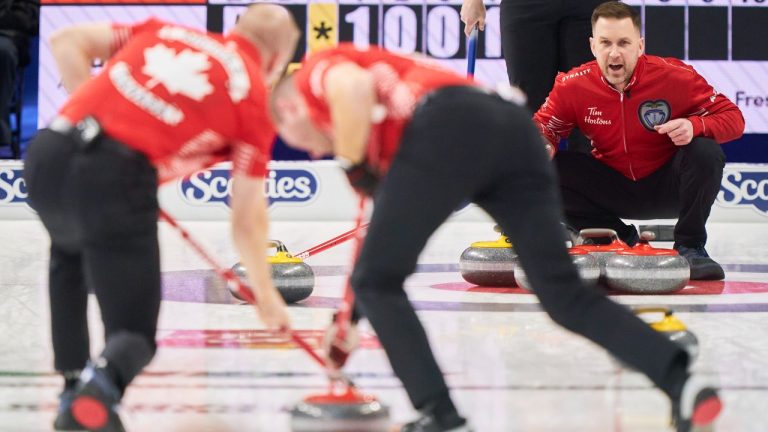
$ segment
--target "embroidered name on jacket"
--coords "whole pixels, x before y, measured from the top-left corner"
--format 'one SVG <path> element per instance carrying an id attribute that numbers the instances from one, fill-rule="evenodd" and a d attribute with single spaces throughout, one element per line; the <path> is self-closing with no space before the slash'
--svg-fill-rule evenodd
<path id="1" fill-rule="evenodd" d="M 584 122 L 588 124 L 597 125 L 611 125 L 612 121 L 608 119 L 608 120 L 602 118 L 603 112 L 597 109 L 597 107 L 588 107 L 588 115 L 584 117 Z"/>

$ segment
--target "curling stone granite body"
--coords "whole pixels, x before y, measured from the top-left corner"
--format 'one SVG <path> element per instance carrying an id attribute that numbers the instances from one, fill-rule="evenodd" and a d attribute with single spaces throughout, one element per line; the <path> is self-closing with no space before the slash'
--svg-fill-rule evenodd
<path id="1" fill-rule="evenodd" d="M 690 268 L 687 260 L 672 249 L 657 249 L 646 243 L 641 243 L 630 249 L 617 252 L 605 260 L 605 277 L 607 285 L 611 288 L 619 291 L 637 294 L 660 294 L 674 292 L 684 288 L 689 281 L 690 273 Z"/>
<path id="2" fill-rule="evenodd" d="M 276 254 L 268 257 L 268 262 L 271 268 L 271 275 L 275 286 L 280 293 L 286 303 L 294 303 L 305 299 L 311 295 L 315 284 L 314 275 L 312 268 L 300 259 L 289 254 L 284 245 L 278 241 L 271 240 L 269 243 L 278 250 Z M 233 272 L 247 282 L 247 275 L 246 270 L 241 263 L 237 263 L 232 267 Z M 242 298 L 233 291 L 233 295 L 237 298 L 243 300 Z"/>
<path id="3" fill-rule="evenodd" d="M 572 261 L 576 267 L 582 280 L 587 284 L 596 284 L 600 274 L 600 268 L 597 259 L 587 252 L 577 248 L 572 248 L 568 250 Z M 519 262 L 515 264 L 514 272 L 515 280 L 518 286 L 527 290 L 531 290 L 527 276 Z"/>
<path id="4" fill-rule="evenodd" d="M 321 431 L 334 432 L 380 432 L 387 431 L 389 426 L 389 409 L 374 398 L 370 397 L 358 396 L 352 399 L 346 399 L 342 397 L 315 396 L 307 398 L 293 407 L 291 411 L 291 427 L 293 432 L 317 432 Z"/>
<path id="5" fill-rule="evenodd" d="M 475 242 L 460 255 L 459 269 L 462 276 L 466 281 L 480 286 L 499 287 L 515 287 L 514 269 L 517 259 L 517 255 L 507 237 L 501 236 L 497 241 L 485 241 Z"/>

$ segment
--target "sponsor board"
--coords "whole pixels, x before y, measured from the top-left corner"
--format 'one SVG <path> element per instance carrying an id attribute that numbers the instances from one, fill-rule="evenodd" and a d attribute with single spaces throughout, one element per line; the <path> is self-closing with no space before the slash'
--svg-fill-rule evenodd
<path id="1" fill-rule="evenodd" d="M 284 204 L 303 204 L 311 202 L 316 196 L 318 189 L 318 179 L 310 170 L 298 168 L 287 169 L 283 168 L 277 168 L 269 171 L 265 181 L 265 193 L 269 201 L 269 206 Z M 200 171 L 184 178 L 177 183 L 180 196 L 187 203 L 193 205 L 228 205 L 232 190 L 232 179 L 230 175 L 230 166 L 218 166 L 217 167 Z"/>
<path id="2" fill-rule="evenodd" d="M 742 208 L 754 210 L 762 216 L 768 218 L 768 166 L 763 165 L 755 166 L 726 167 L 724 171 L 721 187 L 716 199 L 716 205 L 722 206 L 728 208 Z"/>
<path id="3" fill-rule="evenodd" d="M 26 203 L 27 195 L 26 185 L 22 177 L 23 169 L 21 166 L 17 167 L 4 167 L 0 166 L 0 205 L 7 204 L 22 204 Z"/>
<path id="4" fill-rule="evenodd" d="M 270 162 L 270 172 L 265 179 L 265 194 L 269 200 L 269 212 L 272 219 L 278 221 L 354 221 L 358 207 L 357 196 L 349 185 L 345 176 L 334 161 L 301 162 Z M 170 182 L 159 189 L 160 205 L 179 220 L 227 220 L 230 212 L 228 202 L 231 192 L 230 163 L 222 163 L 177 181 Z M 768 164 L 726 164 L 721 185 L 711 212 L 709 222 L 764 222 L 768 220 Z M 19 219 L 35 219 L 35 212 L 27 205 L 27 190 L 23 177 L 23 166 L 21 161 L 0 161 L 0 220 Z M 463 203 L 451 217 L 450 221 L 490 221 L 489 217 L 476 205 Z"/>

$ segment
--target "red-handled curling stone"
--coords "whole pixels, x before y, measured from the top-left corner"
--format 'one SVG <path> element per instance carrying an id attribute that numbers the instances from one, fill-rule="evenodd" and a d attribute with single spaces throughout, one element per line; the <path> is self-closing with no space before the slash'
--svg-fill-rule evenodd
<path id="1" fill-rule="evenodd" d="M 675 250 L 655 248 L 648 243 L 656 237 L 653 232 L 643 232 L 639 243 L 634 247 L 616 252 L 605 260 L 605 277 L 607 285 L 611 288 L 619 291 L 637 294 L 663 294 L 677 291 L 685 287 L 689 280 L 690 274 L 689 262 Z"/>
<path id="2" fill-rule="evenodd" d="M 479 286 L 496 287 L 515 287 L 514 269 L 517 256 L 508 237 L 502 233 L 496 241 L 481 241 L 472 243 L 469 248 L 465 249 L 459 259 L 459 269 L 462 276 L 466 281 Z"/>
<path id="3" fill-rule="evenodd" d="M 320 431 L 335 432 L 372 432 L 386 431 L 389 426 L 389 409 L 378 401 L 374 396 L 360 393 L 351 385 L 342 390 L 336 389 L 332 386 L 329 392 L 324 394 L 308 396 L 291 410 L 291 424 L 293 432 L 316 432 Z"/>
<path id="4" fill-rule="evenodd" d="M 599 265 L 601 279 L 605 277 L 605 264 L 608 258 L 609 258 L 619 251 L 625 250 L 631 248 L 625 243 L 619 239 L 617 234 L 613 229 L 595 228 L 583 229 L 579 232 L 579 238 L 578 245 L 571 249 L 577 248 L 587 252 L 596 258 Z"/>
<path id="5" fill-rule="evenodd" d="M 276 253 L 267 257 L 267 260 L 271 268 L 271 274 L 274 285 L 281 295 L 286 303 L 294 303 L 302 300 L 310 296 L 313 290 L 315 282 L 313 269 L 301 260 L 301 259 L 291 255 L 283 243 L 277 240 L 269 240 L 268 247 L 276 249 Z M 233 272 L 242 279 L 246 281 L 247 275 L 246 270 L 241 263 L 237 263 L 232 268 Z M 237 298 L 244 301 L 235 290 L 230 289 L 230 292 Z"/>
<path id="6" fill-rule="evenodd" d="M 595 285 L 600 277 L 600 268 L 596 258 L 586 251 L 578 248 L 570 248 L 568 251 L 572 261 L 576 267 L 582 280 L 587 284 Z M 531 290 L 529 282 L 526 274 L 519 262 L 516 262 L 514 269 L 514 274 L 515 280 L 518 286 L 527 290 Z"/>

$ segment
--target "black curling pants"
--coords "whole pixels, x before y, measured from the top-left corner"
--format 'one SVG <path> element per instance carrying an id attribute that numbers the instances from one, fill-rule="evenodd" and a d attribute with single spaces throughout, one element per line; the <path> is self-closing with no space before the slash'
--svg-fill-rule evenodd
<path id="1" fill-rule="evenodd" d="M 105 136 L 98 138 L 86 148 L 69 136 L 44 128 L 31 143 L 26 157 L 24 175 L 28 188 L 30 204 L 37 212 L 51 238 L 49 283 L 52 336 L 56 370 L 62 371 L 81 370 L 89 358 L 89 338 L 86 313 L 88 292 L 92 291 L 99 303 L 106 339 L 105 358 L 120 372 L 123 385 L 127 385 L 150 360 L 155 350 L 155 335 L 161 294 L 157 222 L 158 212 L 156 171 L 144 156 Z"/>
<path id="2" fill-rule="evenodd" d="M 558 324 L 603 346 L 614 355 L 645 374 L 669 394 L 677 383 L 668 378 L 673 367 L 687 364 L 687 355 L 681 348 L 653 330 L 627 308 L 610 300 L 597 288 L 582 283 L 566 249 L 561 223 L 562 213 L 554 171 L 542 145 L 540 136 L 524 109 L 493 96 L 465 87 L 449 87 L 432 94 L 416 111 L 410 124 L 405 130 L 400 149 L 375 197 L 375 206 L 368 232 L 352 277 L 352 284 L 360 311 L 368 318 L 415 407 L 422 408 L 449 391 L 428 343 L 427 336 L 403 288 L 404 279 L 415 270 L 417 259 L 430 236 L 463 201 L 470 199 L 486 210 L 501 226 L 511 239 L 532 286 L 544 309 Z"/>

